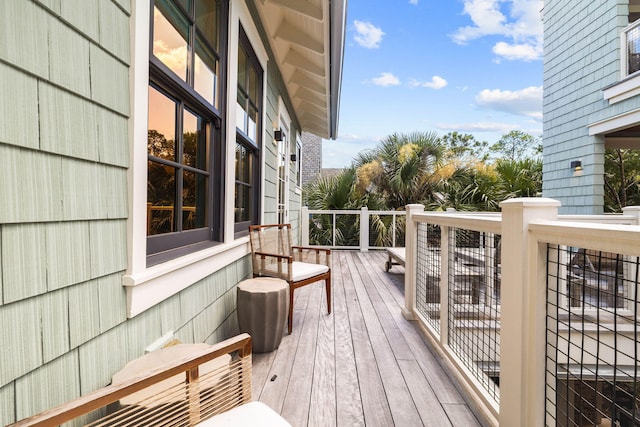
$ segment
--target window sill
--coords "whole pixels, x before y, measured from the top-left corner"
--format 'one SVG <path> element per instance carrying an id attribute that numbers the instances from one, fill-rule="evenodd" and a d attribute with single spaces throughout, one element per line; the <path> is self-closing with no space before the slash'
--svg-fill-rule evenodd
<path id="1" fill-rule="evenodd" d="M 139 314 L 188 287 L 199 280 L 236 261 L 250 253 L 248 237 L 244 237 L 227 244 L 219 245 L 150 267 L 138 273 L 123 275 L 123 284 L 127 292 L 127 317 L 131 318 Z"/>
<path id="2" fill-rule="evenodd" d="M 614 104 L 630 98 L 640 94 L 640 72 L 637 72 L 614 84 L 603 89 L 603 95 L 604 99 L 609 101 L 610 104 Z"/>

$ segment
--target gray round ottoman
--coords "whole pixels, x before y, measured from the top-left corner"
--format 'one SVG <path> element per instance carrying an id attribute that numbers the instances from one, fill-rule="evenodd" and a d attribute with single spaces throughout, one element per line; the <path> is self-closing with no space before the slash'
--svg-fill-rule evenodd
<path id="1" fill-rule="evenodd" d="M 251 278 L 237 284 L 237 314 L 240 331 L 251 335 L 253 352 L 260 353 L 273 351 L 279 347 L 282 338 L 288 313 L 289 291 L 288 283 L 280 278 Z"/>

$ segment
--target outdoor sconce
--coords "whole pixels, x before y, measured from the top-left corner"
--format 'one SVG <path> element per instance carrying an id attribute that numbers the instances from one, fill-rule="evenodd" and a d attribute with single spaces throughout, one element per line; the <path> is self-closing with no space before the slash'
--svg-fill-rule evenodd
<path id="1" fill-rule="evenodd" d="M 274 139 L 279 142 L 284 140 L 284 132 L 280 129 L 278 129 L 274 131 Z"/>
<path id="2" fill-rule="evenodd" d="M 571 169 L 575 172 L 579 172 L 583 170 L 581 161 L 579 160 L 573 160 L 575 161 L 571 161 Z"/>
<path id="3" fill-rule="evenodd" d="M 291 154 L 290 158 L 291 162 L 296 162 L 297 156 L 296 158 L 296 154 Z"/>

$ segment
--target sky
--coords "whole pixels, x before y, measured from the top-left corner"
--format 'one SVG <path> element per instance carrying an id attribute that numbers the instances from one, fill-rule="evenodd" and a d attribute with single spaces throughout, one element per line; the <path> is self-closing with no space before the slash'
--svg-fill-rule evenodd
<path id="1" fill-rule="evenodd" d="M 538 137 L 542 136 L 542 0 L 348 0 L 347 21 L 338 135 L 337 139 L 323 141 L 323 168 L 346 168 L 359 151 L 374 148 L 382 138 L 395 133 L 410 133 L 416 131 L 432 131 L 441 136 L 453 131 L 472 134 L 476 139 L 493 143 L 510 130 L 519 130 Z"/>

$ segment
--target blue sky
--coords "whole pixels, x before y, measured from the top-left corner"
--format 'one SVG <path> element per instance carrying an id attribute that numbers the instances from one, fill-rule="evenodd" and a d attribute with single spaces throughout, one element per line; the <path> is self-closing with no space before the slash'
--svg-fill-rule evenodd
<path id="1" fill-rule="evenodd" d="M 376 146 L 379 140 L 393 133 L 420 131 L 433 131 L 441 135 L 454 131 L 473 134 L 477 139 L 494 143 L 503 134 L 515 129 L 537 136 L 542 135 L 542 0 L 348 0 L 347 25 L 338 139 L 323 143 L 323 168 L 348 167 L 356 153 Z"/>

